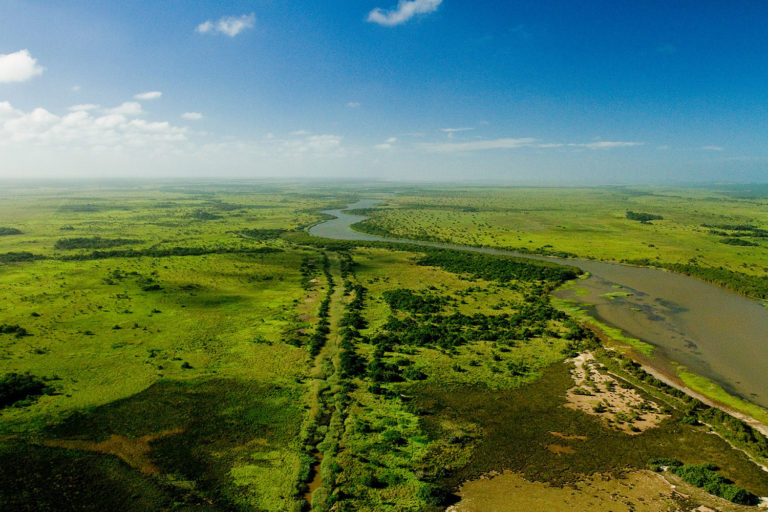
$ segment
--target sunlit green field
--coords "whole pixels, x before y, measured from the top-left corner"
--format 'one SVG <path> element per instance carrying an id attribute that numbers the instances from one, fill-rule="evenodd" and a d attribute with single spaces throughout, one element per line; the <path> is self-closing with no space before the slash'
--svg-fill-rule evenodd
<path id="1" fill-rule="evenodd" d="M 688 463 L 716 462 L 724 476 L 757 495 L 768 495 L 768 479 L 746 453 L 732 448 L 723 437 L 763 464 L 768 458 L 768 443 L 745 427 L 715 418 L 707 407 L 637 379 L 633 385 L 667 409 L 668 418 L 657 428 L 635 436 L 614 430 L 595 416 L 564 407 L 566 390 L 572 386 L 567 357 L 591 349 L 622 374 L 623 364 L 576 321 L 550 306 L 549 293 L 570 270 L 505 258 L 392 247 L 382 244 L 321 241 L 302 232 L 323 218 L 322 210 L 347 205 L 360 195 L 353 186 L 235 185 L 129 185 L 5 189 L 0 207 L 0 227 L 10 228 L 0 239 L 0 477 L 0 509 L 47 511 L 102 510 L 443 511 L 461 483 L 493 470 L 512 469 L 533 480 L 561 484 L 595 473 L 617 476 L 626 469 L 645 468 L 650 457 L 673 457 Z M 482 212 L 453 212 L 464 191 L 429 193 L 425 202 L 451 204 L 450 209 L 427 207 L 423 223 L 435 222 L 446 236 L 458 236 L 457 225 L 472 229 L 475 236 L 513 236 L 490 221 L 469 221 Z M 547 450 L 554 432 L 588 437 L 571 455 Z M 8 375 L 26 375 L 46 390 L 15 396 Z M 516 192 L 489 195 L 486 208 L 500 208 Z M 583 190 L 569 199 L 588 225 Z M 404 218 L 406 210 L 392 210 L 375 221 Z M 661 229 L 667 219 L 631 229 Z M 704 417 L 723 438 L 690 417 Z M 646 205 L 642 208 L 668 216 L 667 210 Z M 524 214 L 494 212 L 505 220 Z M 522 269 L 515 279 L 504 273 L 509 269 Z M 573 241 L 554 250 L 576 250 Z M 539 222 L 556 215 L 540 211 Z"/>
<path id="2" fill-rule="evenodd" d="M 647 259 L 660 262 L 686 263 L 692 260 L 703 266 L 721 267 L 762 277 L 768 268 L 768 241 L 763 238 L 744 238 L 756 246 L 736 246 L 722 242 L 739 236 L 737 232 L 707 226 L 748 224 L 760 229 L 768 228 L 768 197 L 762 188 L 661 188 L 639 187 L 566 189 L 546 188 L 446 188 L 435 187 L 417 191 L 407 190 L 386 198 L 387 209 L 376 213 L 360 229 L 387 232 L 406 238 L 437 240 L 469 245 L 513 248 L 536 252 L 565 252 L 582 257 L 615 261 Z M 655 220 L 645 223 L 627 219 L 626 211 L 644 212 L 662 216 L 664 220 Z"/>

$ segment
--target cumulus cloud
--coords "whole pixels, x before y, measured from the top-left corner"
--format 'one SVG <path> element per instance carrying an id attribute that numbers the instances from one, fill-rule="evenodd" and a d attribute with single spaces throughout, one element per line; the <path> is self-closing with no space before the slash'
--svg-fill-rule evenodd
<path id="1" fill-rule="evenodd" d="M 135 116 L 141 115 L 143 111 L 141 105 L 137 102 L 123 102 L 120 106 L 108 109 L 107 108 L 104 113 L 116 115 Z"/>
<path id="2" fill-rule="evenodd" d="M 20 82 L 24 82 L 43 73 L 45 69 L 37 64 L 37 59 L 31 57 L 30 53 L 26 48 L 17 52 L 8 54 L 0 54 L 0 83 Z"/>
<path id="3" fill-rule="evenodd" d="M 399 0 L 398 4 L 396 9 L 386 10 L 380 8 L 376 8 L 371 11 L 368 16 L 367 21 L 390 27 L 398 25 L 406 22 L 418 14 L 424 14 L 436 11 L 443 0 Z"/>
<path id="4" fill-rule="evenodd" d="M 68 110 L 72 112 L 83 111 L 89 111 L 94 110 L 100 108 L 100 105 L 94 104 L 80 104 L 76 105 L 70 106 Z"/>
<path id="5" fill-rule="evenodd" d="M 225 16 L 216 21 L 208 20 L 197 26 L 196 31 L 201 34 L 211 34 L 220 33 L 233 38 L 243 31 L 254 27 L 256 19 L 254 13 L 244 15 L 238 17 L 232 16 Z"/>
<path id="6" fill-rule="evenodd" d="M 54 148 L 62 146 L 69 149 L 78 148 L 110 148 L 143 147 L 160 142 L 168 143 L 186 140 L 186 129 L 173 126 L 166 122 L 150 122 L 140 119 L 131 119 L 125 115 L 107 112 L 103 115 L 92 115 L 89 109 L 77 109 L 62 116 L 54 114 L 43 108 L 36 108 L 29 112 L 14 109 L 8 102 L 0 102 L 0 146 L 21 143 L 34 144 Z"/>
<path id="7" fill-rule="evenodd" d="M 160 98 L 162 96 L 162 92 L 158 91 L 148 91 L 150 92 L 146 92 L 134 95 L 134 99 L 141 100 L 152 100 Z"/>
<path id="8" fill-rule="evenodd" d="M 198 112 L 185 112 L 187 113 L 183 113 L 181 117 L 188 120 L 199 120 L 203 118 L 202 114 Z"/>

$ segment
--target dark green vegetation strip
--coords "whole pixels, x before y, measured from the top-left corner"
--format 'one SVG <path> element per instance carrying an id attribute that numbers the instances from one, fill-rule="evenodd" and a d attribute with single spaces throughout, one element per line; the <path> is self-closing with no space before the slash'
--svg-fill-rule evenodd
<path id="1" fill-rule="evenodd" d="M 60 239 L 55 243 L 54 248 L 58 250 L 91 249 L 106 249 L 126 245 L 132 245 L 142 243 L 143 241 L 134 239 L 116 238 L 103 238 L 98 236 L 90 237 L 66 238 Z"/>
<path id="2" fill-rule="evenodd" d="M 282 249 L 271 247 L 172 247 L 166 248 L 128 249 L 104 251 L 95 251 L 88 253 L 62 255 L 52 259 L 57 259 L 63 261 L 82 261 L 118 258 L 157 257 L 186 256 L 198 256 L 210 254 L 264 254 L 282 252 Z M 28 252 L 8 252 L 0 255 L 0 263 L 15 263 L 49 259 L 42 255 L 38 255 Z"/>
<path id="3" fill-rule="evenodd" d="M 237 232 L 236 231 L 237 235 L 243 238 L 263 241 L 264 240 L 269 240 L 279 238 L 285 231 L 281 229 L 244 229 Z"/>
<path id="4" fill-rule="evenodd" d="M 45 259 L 45 257 L 40 255 L 36 255 L 32 253 L 25 251 L 20 251 L 18 252 L 11 252 L 0 254 L 0 263 L 9 263 L 28 262 L 38 260 Z"/>
<path id="5" fill-rule="evenodd" d="M 546 262 L 540 262 L 522 258 L 490 255 L 450 250 L 427 250 L 425 256 L 419 260 L 418 264 L 422 265 L 437 266 L 453 273 L 466 273 L 478 278 L 494 281 L 506 282 L 514 280 L 527 282 L 536 281 L 544 281 L 558 285 L 581 274 L 580 269 Z"/>
<path id="6" fill-rule="evenodd" d="M 281 249 L 272 247 L 257 247 L 253 248 L 245 247 L 172 247 L 168 248 L 151 248 L 135 250 L 133 249 L 102 251 L 95 251 L 88 253 L 62 256 L 57 259 L 65 261 L 96 260 L 114 258 L 155 257 L 188 256 L 197 256 L 209 254 L 263 254 L 281 252 Z"/>
<path id="7" fill-rule="evenodd" d="M 626 219 L 638 221 L 642 223 L 648 223 L 653 220 L 663 220 L 663 216 L 648 213 L 631 211 L 626 211 Z"/>
<path id="8" fill-rule="evenodd" d="M 0 236 L 16 235 L 21 234 L 23 232 L 15 228 L 5 227 L 0 227 Z"/>
<path id="9" fill-rule="evenodd" d="M 653 458 L 648 462 L 651 469 L 658 471 L 665 467 L 669 468 L 672 472 L 687 482 L 703 489 L 712 494 L 741 505 L 757 505 L 760 501 L 758 497 L 746 490 L 734 484 L 717 473 L 717 466 L 709 463 L 697 464 L 684 464 L 676 459 L 664 458 Z"/>

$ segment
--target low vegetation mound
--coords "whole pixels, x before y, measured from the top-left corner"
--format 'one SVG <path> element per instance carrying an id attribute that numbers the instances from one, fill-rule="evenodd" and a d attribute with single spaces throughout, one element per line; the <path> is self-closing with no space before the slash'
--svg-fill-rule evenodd
<path id="1" fill-rule="evenodd" d="M 89 249 L 106 249 L 119 246 L 137 244 L 142 242 L 141 240 L 118 238 L 104 238 L 97 236 L 92 237 L 64 238 L 58 240 L 54 246 L 55 249 L 60 250 Z"/>
<path id="2" fill-rule="evenodd" d="M 400 310 L 419 314 L 436 313 L 440 311 L 446 302 L 445 298 L 427 293 L 420 293 L 413 290 L 405 289 L 396 289 L 394 290 L 387 290 L 383 292 L 382 296 L 392 310 Z"/>
<path id="3" fill-rule="evenodd" d="M 244 229 L 237 232 L 237 235 L 244 239 L 263 240 L 267 240 L 276 239 L 280 237 L 285 230 L 279 229 Z"/>
<path id="4" fill-rule="evenodd" d="M 38 255 L 25 251 L 21 251 L 17 252 L 11 252 L 0 254 L 0 263 L 8 263 L 25 262 L 43 259 L 43 256 Z"/>
<path id="5" fill-rule="evenodd" d="M 43 380 L 28 373 L 23 374 L 13 373 L 8 373 L 0 378 L 0 409 L 11 406 L 17 405 L 28 405 L 41 396 L 52 393 L 53 389 Z"/>
<path id="6" fill-rule="evenodd" d="M 699 464 L 684 464 L 675 459 L 659 458 L 651 459 L 649 463 L 653 469 L 659 470 L 663 467 L 668 467 L 673 473 L 689 483 L 703 489 L 711 494 L 741 505 L 755 505 L 759 504 L 759 498 L 752 493 L 736 485 L 719 474 L 715 465 L 707 463 Z"/>
<path id="7" fill-rule="evenodd" d="M 751 241 L 738 238 L 725 238 L 719 241 L 725 244 L 737 246 L 757 246 L 760 244 Z"/>
<path id="8" fill-rule="evenodd" d="M 22 231 L 19 230 L 14 228 L 6 227 L 0 227 L 0 236 L 15 235 L 22 234 Z"/>
<path id="9" fill-rule="evenodd" d="M 635 212 L 630 210 L 626 212 L 626 218 L 630 220 L 638 221 L 642 223 L 648 223 L 653 220 L 663 220 L 663 216 L 659 215 L 641 212 Z"/>

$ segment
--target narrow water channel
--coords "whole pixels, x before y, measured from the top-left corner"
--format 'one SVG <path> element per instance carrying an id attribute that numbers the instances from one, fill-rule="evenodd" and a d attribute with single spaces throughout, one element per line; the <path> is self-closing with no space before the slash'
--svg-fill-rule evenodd
<path id="1" fill-rule="evenodd" d="M 309 230 L 311 235 L 332 239 L 393 242 L 432 247 L 516 256 L 575 266 L 590 274 L 589 278 L 580 280 L 570 289 L 557 290 L 556 296 L 580 303 L 596 319 L 623 330 L 626 334 L 650 344 L 655 348 L 654 363 L 663 372 L 670 372 L 669 362 L 679 363 L 693 372 L 718 384 L 731 394 L 768 408 L 768 310 L 762 303 L 690 277 L 657 269 L 578 259 L 567 259 L 519 254 L 509 251 L 389 238 L 357 232 L 351 229 L 351 225 L 367 218 L 363 216 L 346 214 L 341 210 L 327 210 L 335 218 L 316 225 Z M 371 208 L 381 201 L 365 199 L 346 207 L 350 209 Z"/>

